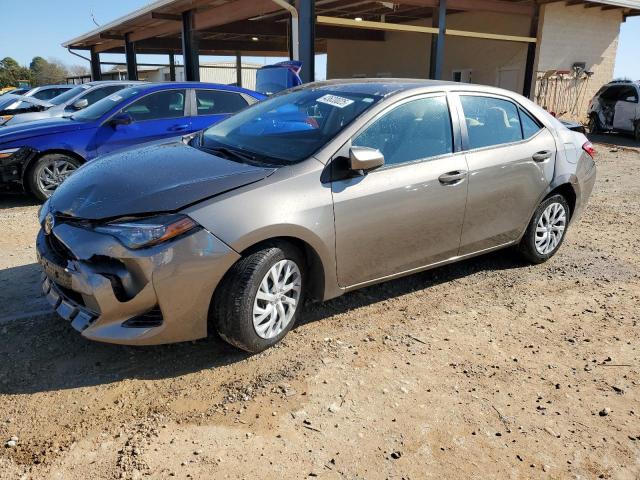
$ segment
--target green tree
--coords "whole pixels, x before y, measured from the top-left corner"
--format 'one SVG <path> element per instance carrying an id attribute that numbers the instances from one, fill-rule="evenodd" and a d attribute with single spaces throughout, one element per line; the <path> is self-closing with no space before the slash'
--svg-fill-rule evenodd
<path id="1" fill-rule="evenodd" d="M 0 87 L 11 86 L 18 86 L 18 81 L 24 81 L 31 82 L 31 71 L 27 68 L 20 66 L 16 60 L 10 57 L 6 57 L 0 61 Z"/>
<path id="2" fill-rule="evenodd" d="M 41 57 L 37 56 L 32 59 L 30 66 L 31 76 L 35 86 L 54 84 L 64 83 L 68 73 L 66 68 L 62 63 L 57 60 L 53 59 L 46 60 Z"/>

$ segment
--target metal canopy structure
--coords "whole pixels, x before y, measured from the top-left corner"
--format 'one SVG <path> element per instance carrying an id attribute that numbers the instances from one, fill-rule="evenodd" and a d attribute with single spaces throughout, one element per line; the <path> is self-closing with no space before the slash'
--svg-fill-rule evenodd
<path id="1" fill-rule="evenodd" d="M 440 79 L 446 36 L 459 36 L 525 43 L 529 45 L 526 68 L 532 77 L 537 31 L 539 5 L 559 0 L 268 0 L 158 0 L 145 7 L 63 44 L 67 49 L 91 51 L 92 78 L 100 78 L 99 57 L 100 53 L 122 53 L 126 55 L 129 77 L 133 78 L 137 72 L 136 54 L 169 54 L 172 62 L 174 54 L 181 54 L 184 59 L 186 80 L 197 80 L 199 75 L 199 55 L 231 55 L 286 56 L 304 61 L 303 81 L 312 81 L 314 77 L 314 54 L 326 52 L 327 40 L 334 39 L 383 42 L 388 31 L 416 32 L 434 36 L 429 75 Z M 498 32 L 474 32 L 449 29 L 446 24 L 447 15 L 466 11 L 485 11 L 527 16 L 531 19 L 530 36 L 503 35 Z M 568 0 L 566 4 L 583 4 L 589 8 L 622 9 L 625 16 L 640 14 L 637 3 L 630 0 L 606 0 L 602 1 Z M 429 18 L 433 27 L 422 27 L 414 24 Z M 531 81 L 525 83 L 525 94 L 530 94 Z"/>

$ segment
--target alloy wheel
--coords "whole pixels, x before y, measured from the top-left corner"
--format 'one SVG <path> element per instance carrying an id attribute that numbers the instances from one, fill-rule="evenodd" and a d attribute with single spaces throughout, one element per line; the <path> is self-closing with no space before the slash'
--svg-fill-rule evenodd
<path id="1" fill-rule="evenodd" d="M 300 270 L 296 263 L 286 258 L 276 263 L 271 267 L 262 280 L 255 297 L 253 311 L 253 323 L 256 334 L 262 338 L 269 339 L 276 337 L 287 327 L 292 320 L 299 303 L 302 287 Z"/>
<path id="2" fill-rule="evenodd" d="M 51 195 L 55 189 L 61 185 L 64 180 L 77 170 L 77 166 L 67 160 L 61 159 L 52 159 L 43 165 L 42 165 L 39 171 L 37 181 L 42 192 L 48 195 Z"/>
<path id="3" fill-rule="evenodd" d="M 563 205 L 559 203 L 551 203 L 545 209 L 539 219 L 536 226 L 535 246 L 538 253 L 542 255 L 547 255 L 554 251 L 558 246 L 564 234 L 567 218 L 565 209 Z"/>

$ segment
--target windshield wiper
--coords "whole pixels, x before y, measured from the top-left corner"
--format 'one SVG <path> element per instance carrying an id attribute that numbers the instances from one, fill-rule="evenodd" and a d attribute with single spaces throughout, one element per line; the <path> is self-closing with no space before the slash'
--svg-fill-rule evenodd
<path id="1" fill-rule="evenodd" d="M 210 152 L 231 160 L 235 159 L 247 163 L 245 162 L 256 163 L 256 157 L 252 155 L 232 149 L 225 147 L 201 147 Z"/>

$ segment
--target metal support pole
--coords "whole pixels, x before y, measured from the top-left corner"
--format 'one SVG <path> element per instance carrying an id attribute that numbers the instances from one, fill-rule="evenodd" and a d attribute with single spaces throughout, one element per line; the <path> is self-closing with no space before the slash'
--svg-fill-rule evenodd
<path id="1" fill-rule="evenodd" d="M 299 24 L 299 58 L 302 62 L 301 78 L 304 84 L 315 80 L 315 0 L 298 0 Z"/>
<path id="2" fill-rule="evenodd" d="M 175 57 L 175 56 L 173 52 L 172 52 L 170 53 L 169 54 L 169 75 L 170 81 L 176 81 Z"/>
<path id="3" fill-rule="evenodd" d="M 135 46 L 135 43 L 130 40 L 129 34 L 125 34 L 125 53 L 127 68 L 127 76 L 129 80 L 138 80 L 138 75 Z"/>
<path id="4" fill-rule="evenodd" d="M 242 87 L 242 61 L 241 54 L 240 52 L 236 52 L 236 83 L 238 87 Z"/>
<path id="5" fill-rule="evenodd" d="M 537 48 L 537 42 L 535 43 L 529 43 L 527 47 L 527 51 L 523 87 L 523 96 L 531 99 L 533 94 L 534 78 L 533 80 L 534 74 L 535 60 Z M 530 31 L 530 37 L 537 37 L 539 20 L 540 6 L 536 5 L 534 14 L 531 20 Z"/>
<path id="6" fill-rule="evenodd" d="M 445 47 L 446 25 L 446 0 L 440 0 L 438 9 L 433 8 L 433 27 L 437 27 L 439 30 L 437 37 L 432 37 L 431 48 L 430 69 L 429 74 L 430 78 L 439 80 L 442 79 L 442 71 L 444 59 Z"/>
<path id="7" fill-rule="evenodd" d="M 199 54 L 197 33 L 193 28 L 195 12 L 190 10 L 182 13 L 182 44 L 184 63 L 184 73 L 186 81 L 200 81 Z"/>
<path id="8" fill-rule="evenodd" d="M 100 59 L 100 55 L 93 49 L 91 49 L 90 58 L 91 58 L 90 62 L 91 66 L 91 79 L 94 81 L 98 81 L 102 79 L 101 70 Z"/>

